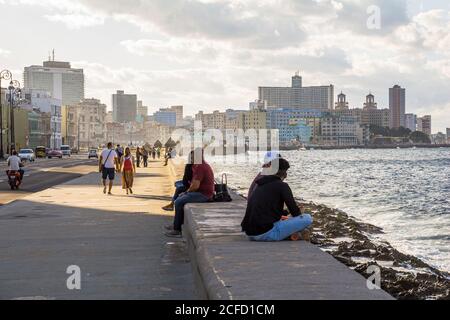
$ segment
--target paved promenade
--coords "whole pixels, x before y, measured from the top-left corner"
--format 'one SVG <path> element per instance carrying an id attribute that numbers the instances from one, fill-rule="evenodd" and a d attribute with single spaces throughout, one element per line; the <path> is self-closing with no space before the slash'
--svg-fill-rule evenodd
<path id="1" fill-rule="evenodd" d="M 149 169 L 139 169 L 135 182 L 134 195 L 126 196 L 117 178 L 113 196 L 103 195 L 98 173 L 94 173 L 28 196 L 0 208 L 0 299 L 191 299 L 195 297 L 194 288 L 190 264 L 183 240 L 173 240 L 163 237 L 163 225 L 172 220 L 172 214 L 165 213 L 159 208 L 168 202 L 173 189 L 173 180 L 169 169 L 158 162 L 151 162 Z M 66 268 L 75 264 L 81 268 L 81 290 L 68 290 Z"/>

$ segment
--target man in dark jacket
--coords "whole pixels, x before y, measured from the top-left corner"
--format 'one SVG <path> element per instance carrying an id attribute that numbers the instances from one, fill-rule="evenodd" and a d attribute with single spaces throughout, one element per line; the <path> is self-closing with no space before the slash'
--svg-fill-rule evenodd
<path id="1" fill-rule="evenodd" d="M 280 241 L 286 239 L 297 232 L 301 232 L 312 224 L 312 217 L 308 214 L 302 214 L 294 198 L 291 190 L 288 184 L 283 182 L 287 176 L 287 171 L 290 166 L 287 160 L 281 158 L 274 160 L 272 165 L 278 168 L 278 172 L 274 175 L 263 176 L 256 181 L 257 185 L 248 201 L 246 213 L 241 225 L 243 230 L 252 241 Z M 281 221 L 285 203 L 292 217 L 291 219 Z"/>

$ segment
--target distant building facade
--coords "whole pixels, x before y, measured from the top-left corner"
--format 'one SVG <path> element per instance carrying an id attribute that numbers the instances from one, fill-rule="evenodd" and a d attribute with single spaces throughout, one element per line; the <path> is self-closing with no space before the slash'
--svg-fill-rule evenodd
<path id="1" fill-rule="evenodd" d="M 405 121 L 406 99 L 406 89 L 402 88 L 398 85 L 393 86 L 395 87 L 389 89 L 389 107 L 391 115 L 390 116 L 390 128 L 394 128 L 405 127 Z"/>
<path id="2" fill-rule="evenodd" d="M 405 114 L 405 127 L 413 132 L 415 132 L 417 129 L 417 116 L 416 114 L 408 113 L 409 114 Z"/>
<path id="3" fill-rule="evenodd" d="M 268 107 L 289 108 L 307 109 L 328 110 L 332 110 L 334 106 L 334 85 L 324 86 L 319 86 L 303 87 L 302 81 L 302 77 L 297 74 L 292 79 L 291 87 L 259 87 L 258 92 L 259 97 L 258 98 L 259 101 L 264 101 Z"/>
<path id="4" fill-rule="evenodd" d="M 417 118 L 417 131 L 418 131 L 431 135 L 432 124 L 431 123 L 431 115 L 425 115 L 425 116 Z"/>
<path id="5" fill-rule="evenodd" d="M 114 122 L 123 123 L 133 122 L 136 121 L 137 111 L 137 94 L 125 94 L 125 92 L 119 89 L 116 93 L 112 95 L 113 117 Z"/>

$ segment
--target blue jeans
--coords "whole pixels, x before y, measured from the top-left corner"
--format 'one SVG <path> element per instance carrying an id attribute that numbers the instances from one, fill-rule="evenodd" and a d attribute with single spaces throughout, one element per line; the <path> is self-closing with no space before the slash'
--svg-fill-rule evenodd
<path id="1" fill-rule="evenodd" d="M 182 226 L 184 222 L 184 206 L 189 203 L 201 203 L 208 202 L 209 200 L 206 196 L 201 193 L 197 192 L 188 192 L 190 193 L 185 193 L 181 195 L 176 199 L 175 204 L 174 230 L 179 231 L 181 231 Z"/>
<path id="2" fill-rule="evenodd" d="M 313 221 L 310 214 L 304 214 L 299 216 L 291 218 L 287 220 L 281 221 L 276 222 L 271 230 L 264 234 L 256 236 L 249 236 L 249 239 L 253 241 L 264 241 L 266 242 L 281 241 L 286 239 L 293 234 L 301 231 L 305 229 L 311 225 Z"/>
<path id="3" fill-rule="evenodd" d="M 182 182 L 183 181 L 179 181 L 175 182 L 175 184 L 176 189 L 174 195 L 172 199 L 173 202 L 175 202 L 177 198 L 178 198 L 180 194 L 186 191 L 187 191 L 187 189 Z"/>

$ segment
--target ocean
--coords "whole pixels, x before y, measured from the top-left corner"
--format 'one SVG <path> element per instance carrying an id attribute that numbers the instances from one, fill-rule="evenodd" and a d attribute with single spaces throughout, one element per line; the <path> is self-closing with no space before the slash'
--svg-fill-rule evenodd
<path id="1" fill-rule="evenodd" d="M 337 150 L 286 151 L 281 153 L 291 164 L 287 180 L 297 198 L 311 201 L 341 210 L 360 221 L 372 224 L 383 228 L 384 234 L 380 236 L 382 240 L 390 242 L 392 246 L 402 252 L 413 255 L 443 271 L 450 272 L 450 148 L 432 149 L 423 149 L 419 149 Z M 208 159 L 214 168 L 217 177 L 226 172 L 229 185 L 246 194 L 251 182 L 260 169 L 264 153 L 250 152 L 246 154 L 224 157 L 216 157 Z"/>

